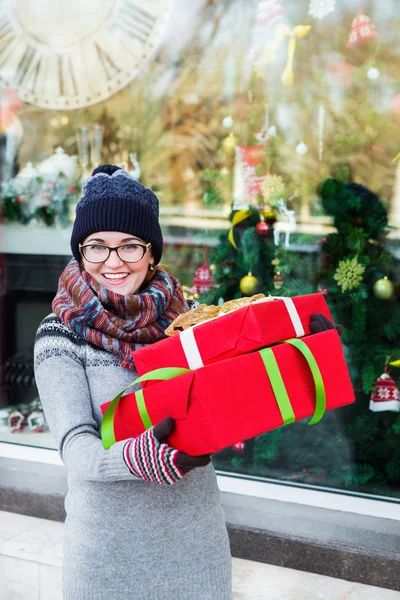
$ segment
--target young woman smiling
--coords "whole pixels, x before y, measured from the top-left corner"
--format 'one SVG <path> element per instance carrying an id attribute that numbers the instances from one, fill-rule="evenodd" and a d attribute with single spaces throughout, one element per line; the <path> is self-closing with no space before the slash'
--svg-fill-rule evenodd
<path id="1" fill-rule="evenodd" d="M 172 419 L 166 419 L 139 437 L 119 442 L 105 452 L 99 433 L 102 417 L 100 405 L 112 398 L 136 377 L 132 350 L 163 338 L 165 329 L 180 313 L 188 310 L 179 282 L 158 265 L 162 255 L 163 241 L 158 219 L 158 198 L 117 166 L 103 165 L 95 170 L 83 186 L 83 196 L 78 205 L 71 240 L 73 258 L 62 273 L 52 306 L 53 312 L 39 326 L 35 343 L 35 376 L 45 415 L 68 474 L 63 574 L 64 600 L 231 600 L 231 561 L 227 533 L 215 475 L 209 456 L 191 457 L 169 446 L 165 441 L 175 425 Z"/>

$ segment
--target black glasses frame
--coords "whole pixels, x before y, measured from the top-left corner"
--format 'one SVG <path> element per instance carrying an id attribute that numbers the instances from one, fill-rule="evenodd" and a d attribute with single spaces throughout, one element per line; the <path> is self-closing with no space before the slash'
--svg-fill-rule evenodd
<path id="1" fill-rule="evenodd" d="M 112 251 L 116 252 L 121 261 L 129 263 L 134 263 L 138 262 L 142 260 L 147 251 L 151 250 L 152 244 L 150 243 L 145 244 L 135 243 L 127 243 L 119 245 L 115 247 L 111 247 L 104 244 L 99 243 L 97 244 L 89 244 L 83 245 L 79 244 L 79 251 L 82 256 L 89 262 L 93 264 L 99 264 L 107 261 Z M 128 245 L 134 245 L 142 248 L 143 252 L 142 256 L 138 259 L 134 261 L 128 261 L 122 258 L 119 254 L 118 249 Z M 108 254 L 106 258 L 102 260 L 98 261 L 92 261 L 87 259 L 84 252 L 85 248 L 86 248 L 98 245 L 97 246 L 101 245 L 108 250 Z"/>

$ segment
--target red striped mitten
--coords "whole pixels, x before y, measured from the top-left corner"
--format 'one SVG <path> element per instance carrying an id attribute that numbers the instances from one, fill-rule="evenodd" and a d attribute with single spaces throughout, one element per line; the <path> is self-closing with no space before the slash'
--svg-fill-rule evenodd
<path id="1" fill-rule="evenodd" d="M 150 482 L 157 482 L 162 485 L 175 483 L 193 468 L 207 465 L 210 461 L 210 455 L 198 456 L 194 457 L 173 448 L 163 441 L 174 430 L 175 424 L 173 418 L 169 417 L 139 436 L 130 440 L 125 444 L 123 452 L 124 459 L 130 471 L 136 476 Z"/>

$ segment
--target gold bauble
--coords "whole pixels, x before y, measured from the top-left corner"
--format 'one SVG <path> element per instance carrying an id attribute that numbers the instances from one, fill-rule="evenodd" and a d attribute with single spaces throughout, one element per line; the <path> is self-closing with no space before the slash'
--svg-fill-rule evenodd
<path id="1" fill-rule="evenodd" d="M 223 139 L 222 144 L 222 148 L 226 154 L 231 155 L 235 152 L 235 148 L 238 144 L 238 140 L 234 135 L 233 133 L 230 133 L 227 137 Z"/>
<path id="2" fill-rule="evenodd" d="M 255 294 L 259 287 L 259 280 L 255 277 L 249 271 L 248 275 L 243 277 L 240 282 L 240 289 L 243 294 L 247 296 L 251 296 L 251 295 Z"/>
<path id="3" fill-rule="evenodd" d="M 375 296 L 379 299 L 383 300 L 387 300 L 392 297 L 394 292 L 394 288 L 393 284 L 386 275 L 384 278 L 377 280 L 373 286 L 373 292 Z"/>

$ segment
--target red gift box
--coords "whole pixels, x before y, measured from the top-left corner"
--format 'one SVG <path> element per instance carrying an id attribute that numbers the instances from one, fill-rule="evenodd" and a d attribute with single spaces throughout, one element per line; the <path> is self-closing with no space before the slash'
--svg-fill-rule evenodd
<path id="1" fill-rule="evenodd" d="M 271 297 L 260 300 L 240 309 L 227 313 L 195 326 L 173 336 L 142 348 L 133 353 L 135 365 L 139 376 L 161 367 L 184 367 L 194 369 L 260 349 L 293 337 L 300 337 L 310 334 L 310 318 L 313 313 L 322 313 L 332 321 L 332 317 L 323 295 L 318 293 L 290 298 L 277 298 Z"/>
<path id="2" fill-rule="evenodd" d="M 152 424 L 156 424 L 169 415 L 177 421 L 175 430 L 168 440 L 170 445 L 191 455 L 198 455 L 215 452 L 239 442 L 292 422 L 314 415 L 312 422 L 316 422 L 323 415 L 324 409 L 329 410 L 354 402 L 354 395 L 339 336 L 335 330 L 330 330 L 299 340 L 290 340 L 277 346 L 216 363 L 212 365 L 186 373 L 122 397 L 118 402 L 114 399 L 115 413 L 112 421 L 112 406 L 103 421 L 102 432 L 103 444 L 107 449 L 113 442 L 137 436 Z M 106 403 L 100 407 L 104 413 L 111 403 Z M 143 377 L 159 375 L 156 371 Z"/>

